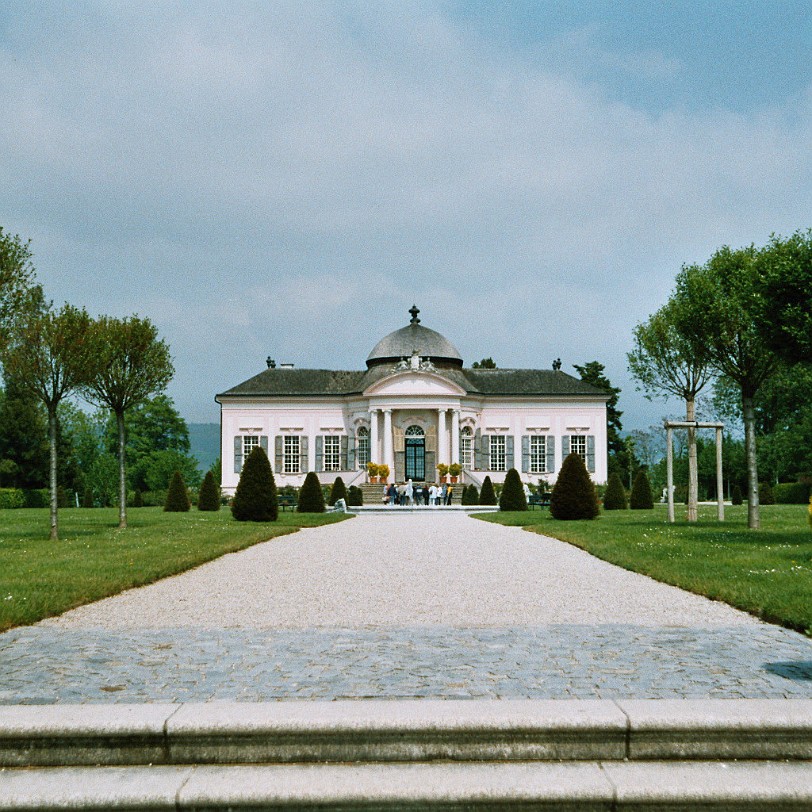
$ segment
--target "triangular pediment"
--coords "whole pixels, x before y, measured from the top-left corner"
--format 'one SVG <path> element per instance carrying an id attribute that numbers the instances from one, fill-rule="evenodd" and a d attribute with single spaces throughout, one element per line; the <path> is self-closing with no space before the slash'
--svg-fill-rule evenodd
<path id="1" fill-rule="evenodd" d="M 438 374 L 426 371 L 404 371 L 394 373 L 374 383 L 364 391 L 364 396 L 393 396 L 412 397 L 416 396 L 435 397 L 451 396 L 460 397 L 465 395 L 466 391 L 461 387 Z"/>

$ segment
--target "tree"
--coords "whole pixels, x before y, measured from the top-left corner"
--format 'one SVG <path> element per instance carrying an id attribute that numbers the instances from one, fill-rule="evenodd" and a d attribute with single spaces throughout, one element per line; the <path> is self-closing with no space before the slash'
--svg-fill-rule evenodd
<path id="1" fill-rule="evenodd" d="M 34 270 L 31 261 L 30 242 L 23 242 L 19 236 L 7 233 L 0 226 L 0 352 L 8 341 L 15 321 L 31 309 L 31 305 L 42 301 L 42 293 L 40 288 L 34 284 Z"/>
<path id="2" fill-rule="evenodd" d="M 311 471 L 306 476 L 298 497 L 297 512 L 304 513 L 321 513 L 325 511 L 325 505 L 324 494 L 319 481 L 317 474 Z"/>
<path id="3" fill-rule="evenodd" d="M 472 369 L 496 369 L 497 366 L 492 357 L 487 357 L 478 362 L 474 362 L 472 365 Z"/>
<path id="4" fill-rule="evenodd" d="M 190 509 L 190 503 L 187 488 L 180 471 L 175 471 L 172 476 L 168 489 L 164 509 L 165 512 L 188 512 Z"/>
<path id="5" fill-rule="evenodd" d="M 757 298 L 753 305 L 757 331 L 770 349 L 788 363 L 812 362 L 812 230 L 797 232 L 787 239 L 773 235 L 768 245 L 757 251 L 754 258 L 755 270 L 754 288 Z"/>
<path id="6" fill-rule="evenodd" d="M 479 495 L 479 505 L 496 505 L 497 503 L 496 495 L 490 477 L 486 475 Z"/>
<path id="7" fill-rule="evenodd" d="M 216 482 L 212 471 L 211 470 L 206 473 L 198 494 L 198 509 L 201 511 L 218 511 L 220 508 L 220 489 Z"/>
<path id="8" fill-rule="evenodd" d="M 637 325 L 634 331 L 634 350 L 627 356 L 630 370 L 640 384 L 647 397 L 675 395 L 686 402 L 686 422 L 696 421 L 696 399 L 698 394 L 712 378 L 712 371 L 704 348 L 696 345 L 681 334 L 678 326 L 682 317 L 678 310 L 685 302 L 672 298 L 668 303 L 649 318 L 648 322 Z M 696 429 L 688 429 L 688 503 L 687 518 L 690 523 L 698 520 L 698 482 Z"/>
<path id="9" fill-rule="evenodd" d="M 510 468 L 507 473 L 499 501 L 500 510 L 505 511 L 528 511 L 527 501 L 519 473 L 515 468 Z"/>
<path id="10" fill-rule="evenodd" d="M 599 515 L 600 509 L 595 488 L 580 454 L 572 453 L 567 456 L 563 462 L 551 495 L 550 506 L 550 511 L 553 518 L 564 520 L 593 519 Z"/>
<path id="11" fill-rule="evenodd" d="M 148 319 L 133 317 L 121 319 L 103 316 L 94 321 L 91 340 L 95 365 L 92 377 L 84 388 L 84 394 L 91 402 L 108 407 L 115 415 L 118 431 L 119 487 L 119 528 L 126 528 L 126 496 L 127 492 L 125 415 L 128 410 L 164 389 L 174 374 L 167 344 L 158 338 L 157 330 Z"/>
<path id="12" fill-rule="evenodd" d="M 619 475 L 615 472 L 609 475 L 606 489 L 603 500 L 603 506 L 604 510 L 624 510 L 628 507 L 625 489 Z"/>
<path id="13" fill-rule="evenodd" d="M 755 286 L 756 275 L 754 261 L 756 250 L 752 247 L 734 250 L 726 246 L 717 251 L 704 266 L 685 266 L 677 277 L 677 328 L 682 336 L 689 341 L 693 353 L 698 356 L 705 354 L 710 364 L 717 372 L 726 376 L 738 386 L 741 396 L 748 475 L 748 525 L 752 530 L 760 527 L 754 399 L 763 384 L 776 368 L 776 357 L 765 347 L 755 324 L 753 308 L 757 297 Z"/>
<path id="14" fill-rule="evenodd" d="M 29 313 L 14 330 L 5 349 L 4 360 L 5 369 L 23 389 L 43 402 L 47 412 L 50 455 L 49 479 L 50 497 L 50 539 L 58 539 L 58 493 L 57 488 L 58 444 L 57 411 L 61 401 L 86 383 L 90 368 L 89 342 L 90 318 L 86 312 L 66 304 L 57 313 L 49 309 Z"/>
<path id="15" fill-rule="evenodd" d="M 277 491 L 270 463 L 264 450 L 258 445 L 252 451 L 244 463 L 231 505 L 232 516 L 238 521 L 256 521 L 261 522 L 276 521 L 278 517 L 278 502 Z"/>
<path id="16" fill-rule="evenodd" d="M 47 487 L 49 458 L 47 415 L 40 400 L 19 384 L 6 372 L 6 389 L 0 393 L 0 486 L 25 489 Z"/>
<path id="17" fill-rule="evenodd" d="M 332 486 L 328 502 L 331 507 L 340 499 L 344 499 L 346 505 L 347 501 L 347 490 L 342 478 L 338 475 Z"/>
<path id="18" fill-rule="evenodd" d="M 630 508 L 634 510 L 641 509 L 653 509 L 653 498 L 650 483 L 646 472 L 642 470 L 637 473 L 630 496 L 629 503 Z"/>

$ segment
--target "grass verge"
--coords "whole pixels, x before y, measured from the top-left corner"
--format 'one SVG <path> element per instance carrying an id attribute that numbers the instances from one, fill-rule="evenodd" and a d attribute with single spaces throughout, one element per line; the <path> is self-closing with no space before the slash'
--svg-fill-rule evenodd
<path id="1" fill-rule="evenodd" d="M 715 520 L 716 506 L 700 506 L 700 520 L 693 526 L 683 520 L 669 525 L 663 506 L 649 511 L 605 511 L 595 521 L 557 521 L 544 512 L 480 514 L 476 518 L 506 525 L 517 526 L 573 544 L 604 560 L 663 582 L 724 602 L 762 618 L 812 635 L 812 537 L 807 520 L 807 507 L 802 505 L 761 506 L 761 531 L 747 530 L 746 507 L 726 507 L 726 520 L 722 525 Z"/>
<path id="2" fill-rule="evenodd" d="M 0 510 L 0 632 L 62 613 L 70 609 L 189 569 L 228 553 L 307 527 L 335 522 L 346 518 L 346 514 L 317 514 L 281 513 L 276 523 L 235 522 L 227 509 L 215 512 L 164 513 L 161 508 L 128 509 L 128 529 L 118 530 L 118 509 L 60 509 L 60 541 L 52 542 L 47 538 L 49 526 L 47 509 Z"/>

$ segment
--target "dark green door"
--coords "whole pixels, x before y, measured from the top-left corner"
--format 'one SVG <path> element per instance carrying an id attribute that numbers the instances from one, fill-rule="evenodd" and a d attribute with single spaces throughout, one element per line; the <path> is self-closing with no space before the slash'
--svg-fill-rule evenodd
<path id="1" fill-rule="evenodd" d="M 416 482 L 425 480 L 425 438 L 407 437 L 405 449 L 405 479 L 411 479 Z"/>

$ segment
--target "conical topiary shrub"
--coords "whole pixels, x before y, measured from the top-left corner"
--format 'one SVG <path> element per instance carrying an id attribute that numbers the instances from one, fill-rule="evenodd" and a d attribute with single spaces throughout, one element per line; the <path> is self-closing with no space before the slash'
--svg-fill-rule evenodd
<path id="1" fill-rule="evenodd" d="M 731 499 L 732 505 L 743 505 L 743 497 L 742 490 L 739 484 L 735 483 L 732 489 Z"/>
<path id="2" fill-rule="evenodd" d="M 759 503 L 762 505 L 775 505 L 775 499 L 772 487 L 768 482 L 764 481 L 759 483 L 758 489 L 759 497 Z"/>
<path id="3" fill-rule="evenodd" d="M 635 477 L 629 501 L 629 505 L 631 509 L 653 509 L 653 499 L 651 487 L 646 471 L 641 469 Z"/>
<path id="4" fill-rule="evenodd" d="M 497 500 L 493 485 L 489 476 L 486 476 L 479 495 L 479 505 L 497 505 Z"/>
<path id="5" fill-rule="evenodd" d="M 198 495 L 198 509 L 202 511 L 218 511 L 220 508 L 220 490 L 216 482 L 212 471 L 208 471 L 205 476 Z"/>
<path id="6" fill-rule="evenodd" d="M 625 510 L 628 506 L 625 489 L 618 473 L 614 472 L 609 476 L 603 502 L 603 506 L 604 510 Z"/>
<path id="7" fill-rule="evenodd" d="M 251 452 L 244 464 L 231 505 L 232 516 L 238 521 L 256 521 L 260 522 L 275 521 L 278 516 L 278 500 L 275 482 L 269 461 L 262 446 L 257 446 Z"/>
<path id="8" fill-rule="evenodd" d="M 515 468 L 510 468 L 507 473 L 499 500 L 500 511 L 527 511 L 528 507 L 526 498 L 520 476 L 518 472 Z"/>
<path id="9" fill-rule="evenodd" d="M 170 482 L 164 507 L 164 511 L 169 512 L 186 512 L 190 510 L 190 503 L 186 486 L 181 473 L 177 469 L 174 473 Z"/>
<path id="10" fill-rule="evenodd" d="M 325 503 L 324 496 L 320 482 L 315 472 L 309 472 L 306 477 L 298 497 L 297 512 L 306 513 L 320 513 L 325 511 Z"/>
<path id="11" fill-rule="evenodd" d="M 472 483 L 464 488 L 462 496 L 462 505 L 479 505 L 479 492 L 475 485 Z"/>
<path id="12" fill-rule="evenodd" d="M 340 499 L 344 499 L 345 503 L 347 503 L 347 490 L 342 478 L 338 475 L 332 486 L 329 497 L 328 504 L 332 506 Z"/>
<path id="13" fill-rule="evenodd" d="M 347 491 L 347 497 L 346 501 L 348 506 L 363 506 L 363 493 L 361 489 L 355 485 L 351 485 Z"/>
<path id="14" fill-rule="evenodd" d="M 132 507 L 137 508 L 144 507 L 143 494 L 141 490 L 137 488 L 134 492 L 132 502 Z"/>
<path id="15" fill-rule="evenodd" d="M 552 491 L 550 503 L 550 511 L 553 518 L 564 520 L 593 519 L 598 515 L 600 510 L 594 485 L 580 455 L 573 453 L 566 457 L 559 472 L 555 485 Z"/>
<path id="16" fill-rule="evenodd" d="M 94 495 L 92 490 L 90 487 L 86 487 L 83 492 L 82 505 L 80 505 L 84 508 L 93 508 L 95 500 L 94 499 Z"/>

